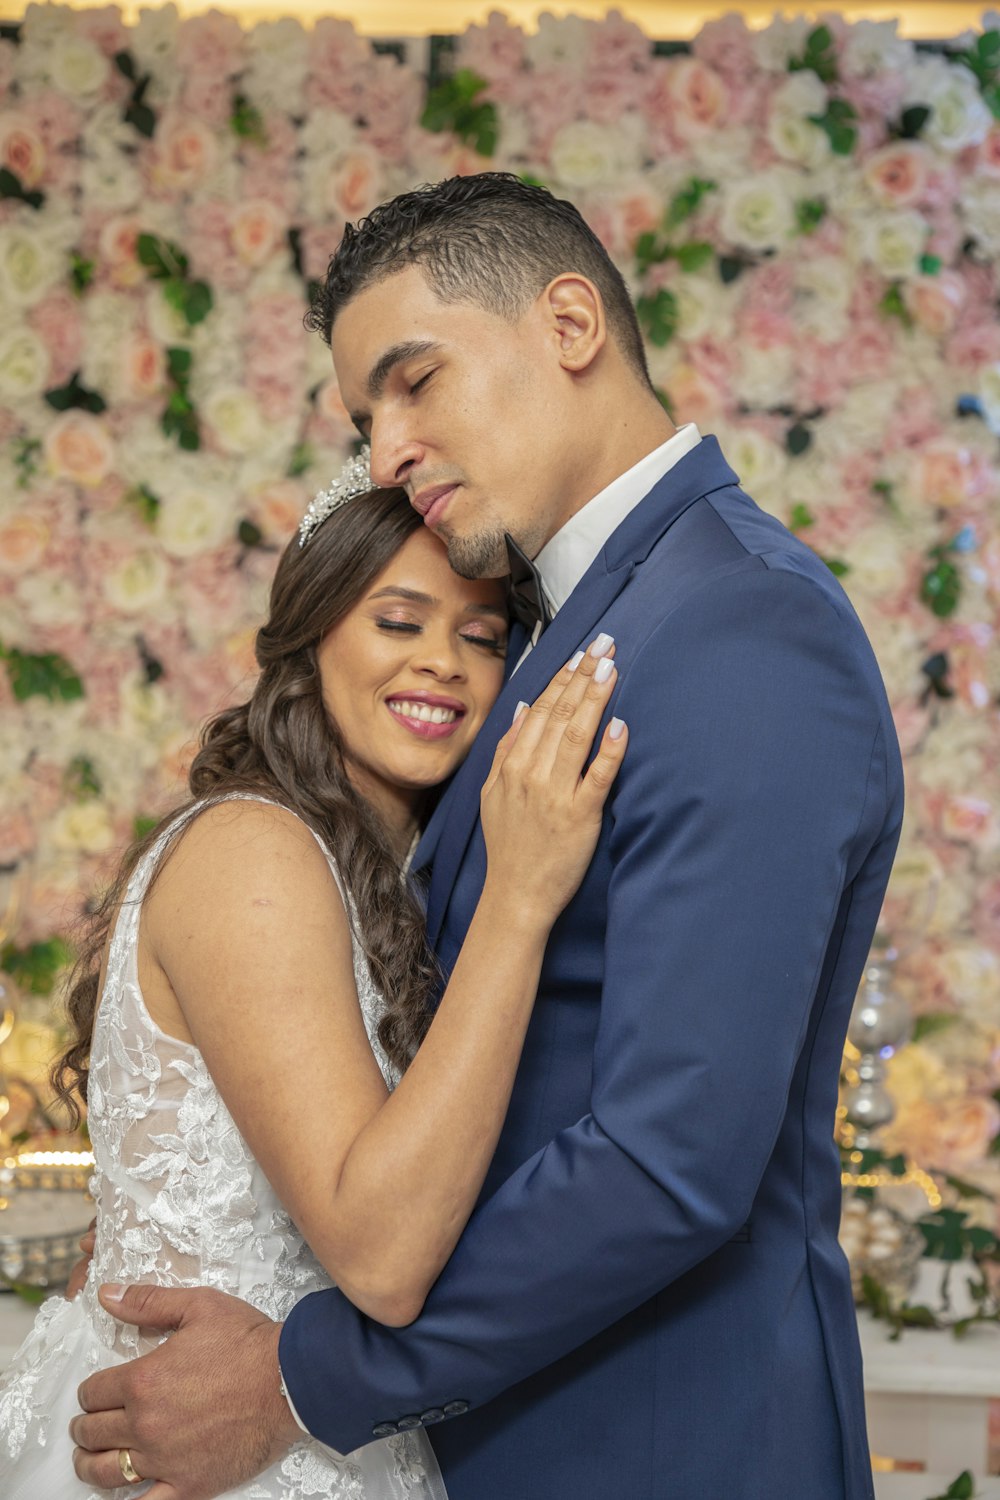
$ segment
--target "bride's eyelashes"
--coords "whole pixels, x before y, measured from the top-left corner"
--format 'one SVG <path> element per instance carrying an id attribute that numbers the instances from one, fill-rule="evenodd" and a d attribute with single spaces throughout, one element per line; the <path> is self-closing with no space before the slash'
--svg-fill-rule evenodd
<path id="1" fill-rule="evenodd" d="M 459 632 L 460 639 L 496 653 L 504 652 L 506 648 L 506 640 L 492 635 Z M 393 620 L 383 617 L 375 617 L 376 627 L 384 631 L 417 634 L 424 628 L 416 622 Z"/>

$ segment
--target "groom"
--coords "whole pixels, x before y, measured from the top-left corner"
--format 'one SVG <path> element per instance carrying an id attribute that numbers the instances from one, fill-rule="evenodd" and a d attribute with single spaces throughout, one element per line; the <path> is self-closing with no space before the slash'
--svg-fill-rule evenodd
<path id="1" fill-rule="evenodd" d="M 832 1135 L 843 1039 L 893 859 L 902 813 L 902 773 L 888 705 L 869 644 L 841 588 L 821 561 L 741 492 L 714 439 L 671 426 L 650 384 L 629 294 L 603 249 L 572 206 L 504 174 L 483 174 L 401 196 L 346 233 L 311 319 L 330 342 L 343 397 L 371 448 L 375 482 L 402 485 L 463 574 L 505 574 L 510 553 L 521 576 L 508 686 L 426 832 L 419 858 L 432 868 L 427 922 L 445 970 L 458 952 L 485 878 L 478 791 L 518 700 L 534 700 L 557 667 L 601 632 L 615 639 L 620 680 L 610 711 L 628 722 L 631 741 L 588 877 L 553 932 L 508 1118 L 478 1208 L 416 1322 L 402 1329 L 372 1323 L 335 1290 L 300 1301 L 281 1330 L 221 1293 L 137 1288 L 104 1305 L 128 1321 L 179 1330 L 154 1354 L 84 1382 L 75 1432 L 80 1477 L 105 1487 L 122 1481 L 113 1449 L 129 1446 L 139 1472 L 161 1477 L 156 1500 L 203 1500 L 250 1478 L 304 1427 L 340 1452 L 415 1426 L 429 1427 L 451 1500 L 761 1500 L 780 1493 L 810 1500 L 871 1500 L 860 1359 L 847 1266 L 837 1244 L 841 1174 Z"/>

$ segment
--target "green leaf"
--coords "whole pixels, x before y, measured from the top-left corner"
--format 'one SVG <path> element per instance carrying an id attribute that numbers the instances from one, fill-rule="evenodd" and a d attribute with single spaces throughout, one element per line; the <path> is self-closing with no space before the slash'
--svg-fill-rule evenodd
<path id="1" fill-rule="evenodd" d="M 291 478 L 299 477 L 310 469 L 314 461 L 313 451 L 308 443 L 300 442 L 292 451 L 286 475 Z"/>
<path id="2" fill-rule="evenodd" d="M 686 273 L 696 271 L 702 268 L 713 259 L 714 251 L 711 243 L 694 241 L 677 247 L 674 253 L 682 271 Z"/>
<path id="3" fill-rule="evenodd" d="M 154 525 L 161 507 L 161 499 L 145 485 L 141 484 L 129 490 L 124 497 L 125 503 L 134 507 L 144 522 L 148 525 Z"/>
<path id="4" fill-rule="evenodd" d="M 51 1290 L 48 1286 L 41 1287 L 23 1282 L 10 1280 L 0 1272 L 0 1280 L 5 1284 L 22 1300 L 32 1306 L 38 1306 L 51 1294 Z"/>
<path id="5" fill-rule="evenodd" d="M 975 1490 L 973 1477 L 970 1471 L 966 1470 L 952 1483 L 944 1494 L 932 1498 L 932 1500 L 973 1500 Z"/>
<path id="6" fill-rule="evenodd" d="M 902 285 L 896 281 L 887 290 L 878 304 L 880 311 L 886 316 L 897 318 L 907 328 L 912 327 L 913 319 L 903 300 Z"/>
<path id="7" fill-rule="evenodd" d="M 77 755 L 70 762 L 64 775 L 64 784 L 68 793 L 79 800 L 94 796 L 99 796 L 102 790 L 102 785 L 93 761 L 85 755 Z"/>
<path id="8" fill-rule="evenodd" d="M 202 281 L 187 282 L 182 310 L 190 327 L 203 322 L 212 309 L 214 300 L 212 291 L 209 285 Z"/>
<path id="9" fill-rule="evenodd" d="M 720 256 L 718 260 L 718 269 L 720 280 L 725 284 L 732 284 L 743 272 L 747 268 L 748 262 L 740 256 Z"/>
<path id="10" fill-rule="evenodd" d="M 106 410 L 106 403 L 100 394 L 85 387 L 80 383 L 79 376 L 80 371 L 75 371 L 64 387 L 52 388 L 44 393 L 44 399 L 51 408 L 60 412 L 76 408 L 99 414 Z"/>
<path id="11" fill-rule="evenodd" d="M 847 576 L 851 571 L 850 565 L 842 559 L 821 557 L 820 561 L 824 562 L 833 575 L 839 578 Z"/>
<path id="12" fill-rule="evenodd" d="M 179 384 L 186 384 L 189 379 L 192 365 L 193 357 L 191 349 L 181 346 L 172 346 L 167 348 L 168 371 L 171 378 Z"/>
<path id="13" fill-rule="evenodd" d="M 912 1038 L 913 1042 L 920 1042 L 937 1033 L 947 1029 L 956 1023 L 957 1015 L 949 1013 L 929 1013 L 917 1017 L 914 1023 Z"/>
<path id="14" fill-rule="evenodd" d="M 250 549 L 260 546 L 263 541 L 263 533 L 257 525 L 245 517 L 238 524 L 237 533 L 238 541 L 245 547 Z"/>
<path id="15" fill-rule="evenodd" d="M 837 81 L 838 75 L 837 63 L 832 34 L 827 26 L 819 25 L 811 32 L 802 55 L 788 59 L 787 70 L 791 72 L 809 70 L 813 71 L 824 82 L 831 83 Z"/>
<path id="16" fill-rule="evenodd" d="M 795 205 L 796 219 L 796 226 L 799 233 L 804 234 L 809 234 L 814 232 L 822 222 L 827 212 L 827 206 L 824 200 L 819 198 L 808 198 L 797 201 Z"/>
<path id="17" fill-rule="evenodd" d="M 655 387 L 654 392 L 657 399 L 666 412 L 672 417 L 674 416 L 674 408 L 668 393 L 660 387 Z"/>
<path id="18" fill-rule="evenodd" d="M 160 237 L 142 232 L 137 239 L 137 256 L 140 262 L 154 279 L 186 278 L 188 269 L 188 260 L 185 254 L 177 245 Z"/>
<path id="19" fill-rule="evenodd" d="M 0 952 L 0 966 L 15 982 L 19 987 L 34 995 L 46 996 L 51 994 L 59 973 L 73 961 L 73 951 L 62 938 L 54 937 L 44 941 L 38 941 L 22 948 L 8 943 Z"/>
<path id="20" fill-rule="evenodd" d="M 473 147 L 481 156 L 492 156 L 495 150 L 499 132 L 499 124 L 495 106 L 490 102 L 477 102 L 478 95 L 488 87 L 487 81 L 469 70 L 462 69 L 429 90 L 421 121 L 424 128 L 434 132 L 450 130 L 464 143 Z"/>
<path id="21" fill-rule="evenodd" d="M 138 842 L 143 840 L 157 827 L 160 820 L 155 817 L 147 815 L 137 815 L 133 822 L 133 839 Z"/>
<path id="22" fill-rule="evenodd" d="M 938 618 L 946 618 L 953 614 L 959 603 L 962 592 L 962 575 L 954 563 L 942 557 L 923 575 L 920 591 L 920 599 Z"/>
<path id="23" fill-rule="evenodd" d="M 115 54 L 114 59 L 115 64 L 120 72 L 128 79 L 133 82 L 137 79 L 137 73 L 135 64 L 130 52 L 123 50 Z"/>
<path id="24" fill-rule="evenodd" d="M 806 425 L 797 421 L 786 433 L 785 442 L 786 451 L 792 456 L 799 456 L 809 448 L 812 442 L 812 433 Z"/>
<path id="25" fill-rule="evenodd" d="M 857 141 L 857 130 L 854 122 L 857 118 L 857 111 L 847 101 L 834 99 L 830 101 L 825 115 L 809 116 L 810 121 L 820 127 L 827 135 L 834 154 L 845 156 L 851 153 Z"/>
<path id="26" fill-rule="evenodd" d="M 27 437 L 13 439 L 14 463 L 19 472 L 17 484 L 20 489 L 27 489 L 30 485 L 31 481 L 38 472 L 38 459 L 42 451 L 42 442 L 38 439 Z"/>
<path id="27" fill-rule="evenodd" d="M 230 123 L 233 132 L 239 137 L 260 146 L 267 145 L 267 134 L 261 113 L 245 95 L 238 93 L 233 96 Z"/>
<path id="28" fill-rule="evenodd" d="M 791 531 L 798 531 L 814 525 L 815 518 L 807 506 L 800 502 L 795 504 L 788 524 Z"/>
<path id="29" fill-rule="evenodd" d="M 923 274 L 930 275 L 935 275 L 939 273 L 942 267 L 942 259 L 938 256 L 929 254 L 925 254 L 920 257 L 919 265 Z"/>
<path id="30" fill-rule="evenodd" d="M 672 247 L 664 241 L 660 241 L 654 231 L 646 231 L 639 236 L 635 245 L 635 251 L 639 273 L 644 274 L 652 265 L 661 263 L 671 258 L 675 253 Z"/>
<path id="31" fill-rule="evenodd" d="M 45 196 L 42 192 L 35 190 L 29 191 L 24 188 L 16 174 L 6 168 L 1 168 L 0 173 L 0 199 L 9 198 L 21 201 L 36 210 L 40 209 L 45 201 Z"/>
<path id="32" fill-rule="evenodd" d="M 676 296 L 666 288 L 660 288 L 655 293 L 638 297 L 636 308 L 640 324 L 650 341 L 659 347 L 666 345 L 674 335 L 678 326 L 679 312 Z"/>
<path id="33" fill-rule="evenodd" d="M 706 195 L 718 186 L 714 180 L 692 176 L 682 189 L 674 195 L 667 209 L 664 220 L 664 227 L 668 232 L 677 227 L 693 215 Z"/>
<path id="34" fill-rule="evenodd" d="M 7 648 L 0 644 L 0 659 L 5 662 L 12 689 L 17 700 L 24 701 L 33 696 L 41 696 L 52 702 L 68 702 L 84 697 L 83 683 L 68 661 L 57 653 L 34 655 L 22 652 L 17 648 Z"/>
<path id="35" fill-rule="evenodd" d="M 126 109 L 123 117 L 126 123 L 131 124 L 141 136 L 147 139 L 152 138 L 155 132 L 156 124 L 156 115 L 150 107 L 144 104 L 133 102 Z"/>
<path id="36" fill-rule="evenodd" d="M 74 292 L 78 296 L 82 295 L 93 279 L 95 271 L 95 262 L 80 255 L 78 251 L 72 251 L 71 256 L 71 280 Z"/>
<path id="37" fill-rule="evenodd" d="M 880 497 L 891 511 L 898 513 L 898 503 L 895 496 L 894 485 L 889 480 L 879 479 L 873 483 L 872 488 L 873 492 Z"/>
<path id="38" fill-rule="evenodd" d="M 906 109 L 901 116 L 898 131 L 898 135 L 903 139 L 912 139 L 918 136 L 930 118 L 932 111 L 928 106 L 913 105 Z"/>

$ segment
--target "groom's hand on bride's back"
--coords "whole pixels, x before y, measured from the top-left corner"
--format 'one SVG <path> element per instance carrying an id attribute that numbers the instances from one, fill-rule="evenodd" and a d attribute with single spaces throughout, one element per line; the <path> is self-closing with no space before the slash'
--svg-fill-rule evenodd
<path id="1" fill-rule="evenodd" d="M 146 1500 L 209 1500 L 247 1481 L 277 1460 L 300 1433 L 280 1388 L 277 1348 L 281 1326 L 241 1300 L 207 1288 L 184 1290 L 145 1285 L 124 1288 L 119 1299 L 112 1288 L 101 1288 L 101 1302 L 116 1318 L 154 1333 L 170 1333 L 170 1337 L 150 1354 L 92 1375 L 79 1388 L 78 1397 L 83 1414 L 73 1419 L 70 1429 L 76 1448 L 73 1465 L 79 1479 L 97 1489 L 115 1489 L 123 1484 L 118 1450 L 128 1449 L 135 1471 L 153 1483 Z"/>

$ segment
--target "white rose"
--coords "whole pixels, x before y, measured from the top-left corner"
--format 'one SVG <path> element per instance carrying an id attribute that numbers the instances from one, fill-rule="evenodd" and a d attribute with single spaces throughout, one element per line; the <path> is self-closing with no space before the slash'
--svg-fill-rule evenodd
<path id="1" fill-rule="evenodd" d="M 969 943 L 951 947 L 940 956 L 939 963 L 953 994 L 961 999 L 963 1012 L 988 1025 L 994 1026 L 1000 1023 L 1000 957 L 992 950 Z"/>
<path id="2" fill-rule="evenodd" d="M 88 800 L 65 806 L 57 812 L 51 826 L 52 841 L 57 850 L 97 854 L 108 852 L 115 844 L 114 830 L 107 807 L 99 800 Z"/>
<path id="3" fill-rule="evenodd" d="M 844 336 L 847 330 L 847 317 L 854 281 L 850 266 L 842 257 L 823 256 L 799 261 L 795 267 L 795 298 L 796 324 L 802 331 L 810 333 L 824 342 L 832 342 Z"/>
<path id="4" fill-rule="evenodd" d="M 130 29 L 131 49 L 140 71 L 167 76 L 175 71 L 174 56 L 176 49 L 180 15 L 173 3 L 155 8 L 143 8 L 138 11 L 138 18 Z"/>
<path id="5" fill-rule="evenodd" d="M 153 746 L 152 735 L 157 734 L 162 739 L 164 728 L 171 724 L 171 705 L 168 695 L 159 683 L 150 685 L 143 674 L 135 673 L 123 682 L 120 695 L 123 731 L 130 732 L 137 742 L 153 749 L 152 759 L 154 764 L 160 754 Z"/>
<path id="6" fill-rule="evenodd" d="M 776 153 L 786 160 L 814 170 L 829 157 L 831 148 L 828 136 L 822 128 L 805 117 L 789 113 L 778 112 L 771 115 L 767 127 L 767 138 Z"/>
<path id="7" fill-rule="evenodd" d="M 43 627 L 70 625 L 80 618 L 81 604 L 79 592 L 71 580 L 63 574 L 46 570 L 30 574 L 19 582 L 16 595 L 32 622 Z"/>
<path id="8" fill-rule="evenodd" d="M 803 16 L 787 19 L 775 16 L 768 25 L 751 33 L 754 53 L 761 70 L 786 74 L 789 58 L 802 56 L 809 36 L 815 24 Z"/>
<path id="9" fill-rule="evenodd" d="M 741 487 L 760 504 L 771 510 L 780 498 L 780 488 L 788 466 L 788 460 L 783 450 L 772 439 L 749 427 L 727 427 L 723 445 L 728 461 L 739 477 Z"/>
<path id="10" fill-rule="evenodd" d="M 850 25 L 841 55 L 841 68 L 844 73 L 856 77 L 867 77 L 880 73 L 899 73 L 910 65 L 914 54 L 913 44 L 897 35 L 898 22 L 894 20 L 880 21 L 859 20 Z"/>
<path id="11" fill-rule="evenodd" d="M 621 131 L 589 121 L 574 121 L 562 127 L 555 135 L 550 154 L 552 169 L 557 179 L 568 187 L 579 189 L 610 185 L 619 180 L 623 172 L 634 166 L 626 136 Z"/>
<path id="12" fill-rule="evenodd" d="M 249 33 L 249 64 L 242 81 L 249 98 L 261 109 L 287 112 L 294 101 L 302 97 L 309 64 L 309 38 L 299 20 L 287 16 L 275 22 L 258 22 Z"/>
<path id="13" fill-rule="evenodd" d="M 208 395 L 202 406 L 202 416 L 217 438 L 222 449 L 229 454 L 236 455 L 250 451 L 261 438 L 261 418 L 256 402 L 249 392 L 239 387 L 229 387 L 215 390 Z"/>
<path id="14" fill-rule="evenodd" d="M 869 594 L 883 597 L 905 587 L 908 579 L 908 555 L 900 546 L 897 526 L 879 522 L 863 530 L 852 543 L 850 560 L 852 569 L 849 581 L 852 587 Z"/>
<path id="15" fill-rule="evenodd" d="M 679 333 L 688 341 L 696 340 L 711 332 L 722 338 L 731 335 L 732 319 L 732 299 L 729 287 L 720 287 L 718 279 L 697 274 L 684 274 L 671 286 L 677 300 L 679 315 Z"/>
<path id="16" fill-rule="evenodd" d="M 803 70 L 790 75 L 770 92 L 770 112 L 799 116 L 820 115 L 825 114 L 829 98 L 826 86 L 811 70 Z"/>
<path id="17" fill-rule="evenodd" d="M 971 176 L 963 185 L 960 197 L 960 208 L 970 235 L 982 249 L 991 254 L 1000 254 L 1000 183 L 984 177 Z"/>
<path id="18" fill-rule="evenodd" d="M 350 118 L 341 112 L 333 109 L 324 108 L 310 111 L 299 133 L 299 142 L 308 157 L 318 159 L 330 159 L 358 144 L 358 134 Z"/>
<path id="19" fill-rule="evenodd" d="M 756 408 L 783 405 L 791 400 L 794 389 L 794 363 L 792 349 L 786 346 L 767 348 L 743 344 L 739 351 L 739 365 L 732 381 L 733 393 L 739 401 Z"/>
<path id="20" fill-rule="evenodd" d="M 793 202 L 786 178 L 777 171 L 760 173 L 745 180 L 728 185 L 725 191 L 720 227 L 723 236 L 734 244 L 752 251 L 760 251 L 779 247 L 794 230 L 796 222 Z"/>
<path id="21" fill-rule="evenodd" d="M 156 522 L 156 533 L 164 549 L 173 557 L 194 556 L 203 551 L 214 549 L 232 537 L 235 519 L 231 501 L 220 493 L 191 488 L 179 490 L 162 498 Z"/>
<path id="22" fill-rule="evenodd" d="M 96 151 L 89 152 L 82 163 L 81 182 L 84 198 L 88 205 L 113 214 L 123 212 L 139 204 L 143 195 L 143 185 L 141 176 L 130 163 L 130 159 L 115 148 L 104 147 Z"/>
<path id="23" fill-rule="evenodd" d="M 923 131 L 924 137 L 943 151 L 958 152 L 969 146 L 981 143 L 992 125 L 992 114 L 979 92 L 979 86 L 973 75 L 960 66 L 948 65 L 947 76 L 934 86 L 925 101 L 932 108 L 932 114 Z"/>
<path id="24" fill-rule="evenodd" d="M 891 280 L 910 277 L 919 273 L 919 261 L 924 249 L 929 231 L 929 225 L 922 215 L 914 211 L 883 211 L 871 213 L 856 226 L 856 247 L 862 258 L 872 262 L 881 274 Z"/>
<path id="25" fill-rule="evenodd" d="M 113 569 L 103 580 L 103 595 L 115 609 L 127 614 L 144 612 L 162 604 L 167 594 L 170 575 L 169 565 L 161 552 L 146 547 L 134 553 Z"/>
<path id="26" fill-rule="evenodd" d="M 0 295 L 10 304 L 22 307 L 32 306 L 40 300 L 63 275 L 65 266 L 51 242 L 33 227 L 14 221 L 0 227 Z"/>
<path id="27" fill-rule="evenodd" d="M 15 325 L 0 333 L 0 397 L 11 403 L 38 396 L 48 387 L 50 359 L 46 345 L 40 336 L 28 327 Z"/>
<path id="28" fill-rule="evenodd" d="M 58 38 L 52 48 L 49 58 L 49 76 L 56 89 L 78 100 L 98 93 L 108 77 L 110 63 L 96 44 L 85 37 L 72 35 Z"/>

